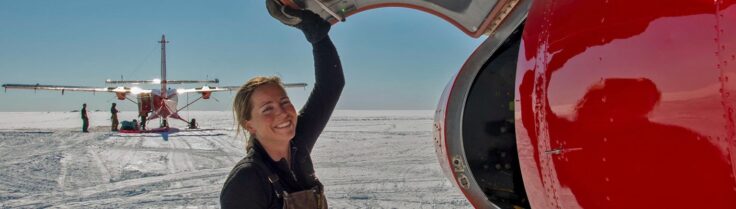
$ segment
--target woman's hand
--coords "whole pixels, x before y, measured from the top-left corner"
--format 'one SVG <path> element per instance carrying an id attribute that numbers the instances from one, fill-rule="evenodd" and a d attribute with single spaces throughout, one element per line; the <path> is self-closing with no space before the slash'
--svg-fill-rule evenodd
<path id="1" fill-rule="evenodd" d="M 308 10 L 296 10 L 277 2 L 279 0 L 266 0 L 266 6 L 270 15 L 284 24 L 298 28 L 304 33 L 307 40 L 313 44 L 318 42 L 326 37 L 330 29 L 331 25 L 330 23 L 326 21 L 318 15 Z"/>

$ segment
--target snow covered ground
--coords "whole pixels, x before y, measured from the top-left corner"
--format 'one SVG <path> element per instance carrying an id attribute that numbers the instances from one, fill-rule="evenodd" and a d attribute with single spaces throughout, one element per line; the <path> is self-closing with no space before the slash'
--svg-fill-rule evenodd
<path id="1" fill-rule="evenodd" d="M 236 137 L 231 112 L 189 112 L 181 116 L 196 118 L 202 129 L 197 131 L 183 130 L 166 136 L 159 134 L 121 134 L 109 132 L 109 112 L 90 112 L 91 133 L 81 133 L 79 113 L 65 112 L 52 112 L 12 113 L 0 113 L 0 204 L 0 208 L 30 207 L 103 208 L 219 208 L 219 193 L 226 177 L 234 164 L 245 155 L 242 135 Z M 458 190 L 443 175 L 435 156 L 432 141 L 432 111 L 345 111 L 335 113 L 313 151 L 316 172 L 325 186 L 330 208 L 471 208 L 469 204 Z M 136 113 L 122 112 L 120 120 L 133 119 Z M 183 122 L 173 121 L 172 127 L 185 127 Z M 153 126 L 158 122 L 152 121 L 148 126 Z"/>

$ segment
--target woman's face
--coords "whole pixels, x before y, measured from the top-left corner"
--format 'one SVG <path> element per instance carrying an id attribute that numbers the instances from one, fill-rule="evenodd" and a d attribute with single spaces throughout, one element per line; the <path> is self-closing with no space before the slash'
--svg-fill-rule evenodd
<path id="1" fill-rule="evenodd" d="M 275 84 L 266 84 L 255 89 L 250 99 L 252 104 L 251 119 L 246 121 L 242 124 L 245 129 L 262 141 L 281 142 L 287 142 L 294 137 L 297 119 L 295 108 L 282 88 Z"/>

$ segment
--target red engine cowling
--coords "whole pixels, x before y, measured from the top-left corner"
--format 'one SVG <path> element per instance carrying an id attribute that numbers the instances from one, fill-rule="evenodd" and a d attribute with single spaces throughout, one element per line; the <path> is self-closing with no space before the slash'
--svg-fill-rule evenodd
<path id="1" fill-rule="evenodd" d="M 118 92 L 120 93 L 114 93 L 116 94 L 116 98 L 119 100 L 125 100 L 126 98 L 126 93 L 122 92 L 123 93 Z"/>
<path id="2" fill-rule="evenodd" d="M 202 95 L 202 99 L 209 99 L 212 93 L 213 92 L 202 92 L 201 95 Z"/>
<path id="3" fill-rule="evenodd" d="M 736 72 L 736 0 L 701 1 L 693 0 L 661 1 L 566 1 L 535 1 L 523 26 L 516 28 L 517 33 L 504 37 L 502 33 L 492 36 L 478 48 L 446 88 L 435 116 L 435 143 L 442 168 L 476 208 L 679 208 L 736 208 L 736 113 L 736 99 L 731 95 L 736 86 L 730 79 Z"/>
<path id="4" fill-rule="evenodd" d="M 516 134 L 524 182 L 534 208 L 707 208 L 736 209 L 736 182 L 734 178 L 736 151 L 735 98 L 732 94 L 736 86 L 729 78 L 736 74 L 736 0 L 664 0 L 648 1 L 626 0 L 560 0 L 556 1 L 535 1 L 526 20 L 518 61 L 517 73 Z"/>

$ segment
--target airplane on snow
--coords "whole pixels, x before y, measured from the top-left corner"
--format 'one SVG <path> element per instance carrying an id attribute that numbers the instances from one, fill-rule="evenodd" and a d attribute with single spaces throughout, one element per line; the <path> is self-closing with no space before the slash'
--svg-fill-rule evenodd
<path id="1" fill-rule="evenodd" d="M 171 118 L 181 120 L 188 124 L 190 122 L 180 116 L 179 112 L 201 99 L 208 100 L 213 92 L 233 91 L 238 90 L 241 86 L 225 86 L 221 87 L 208 85 L 219 83 L 219 79 L 209 80 L 167 80 L 166 57 L 166 44 L 170 42 L 166 41 L 165 35 L 162 35 L 161 40 L 157 42 L 161 44 L 161 78 L 149 80 L 106 80 L 105 82 L 110 85 L 117 85 L 119 86 L 99 87 L 73 86 L 34 84 L 5 84 L 1 86 L 6 89 L 40 90 L 61 91 L 62 95 L 67 91 L 96 92 L 105 92 L 115 94 L 118 100 L 128 100 L 136 104 L 140 115 L 145 115 L 149 113 L 146 121 L 159 118 L 161 119 L 161 125 L 168 127 L 167 119 Z M 182 107 L 178 108 L 178 95 L 188 93 L 199 93 L 200 97 L 190 102 Z M 179 88 L 173 89 L 168 85 L 183 84 L 196 84 L 203 83 L 203 87 L 191 88 Z M 159 84 L 161 88 L 151 89 L 144 89 L 137 86 L 141 84 Z M 306 87 L 307 83 L 285 83 L 284 87 L 288 88 L 297 87 Z M 129 94 L 135 96 L 136 100 L 129 98 Z M 125 86 L 128 84 L 133 86 Z"/>

